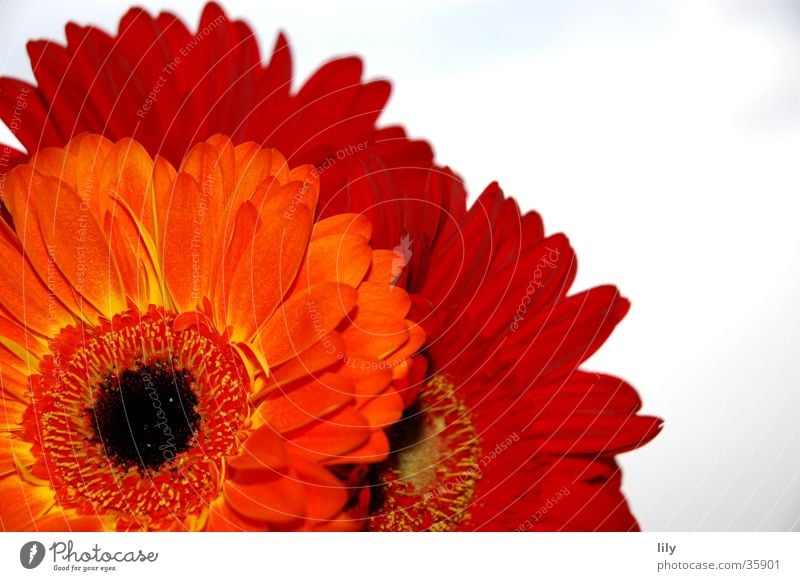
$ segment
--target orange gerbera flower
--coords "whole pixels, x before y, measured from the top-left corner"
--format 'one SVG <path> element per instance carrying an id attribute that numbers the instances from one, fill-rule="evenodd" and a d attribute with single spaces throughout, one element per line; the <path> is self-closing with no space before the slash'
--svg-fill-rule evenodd
<path id="1" fill-rule="evenodd" d="M 132 139 L 115 142 L 85 133 L 61 149 L 44 149 L 8 176 L 6 200 L 15 228 L 0 223 L 0 256 L 5 268 L 0 290 L 0 529 L 11 530 L 221 530 L 358 529 L 365 502 L 351 495 L 345 483 L 363 472 L 363 465 L 386 459 L 389 447 L 383 428 L 399 419 L 405 404 L 396 387 L 407 381 L 410 358 L 424 341 L 424 333 L 405 318 L 411 304 L 404 290 L 392 287 L 391 252 L 370 249 L 370 221 L 357 214 L 339 215 L 314 223 L 319 178 L 311 165 L 290 169 L 280 153 L 247 143 L 234 147 L 227 137 L 216 136 L 192 148 L 177 170 L 161 157 L 154 160 Z"/>

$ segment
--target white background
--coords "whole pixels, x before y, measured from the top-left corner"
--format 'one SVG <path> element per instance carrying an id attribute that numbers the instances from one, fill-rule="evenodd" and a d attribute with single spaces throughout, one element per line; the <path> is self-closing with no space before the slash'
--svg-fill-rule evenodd
<path id="1" fill-rule="evenodd" d="M 606 346 L 590 362 L 591 368 L 620 374 L 639 388 L 646 412 L 664 417 L 666 430 L 650 445 L 623 458 L 626 491 L 645 530 L 800 530 L 800 227 L 800 80 L 800 3 L 789 0 L 716 1 L 566 0 L 543 2 L 431 1 L 231 2 L 223 3 L 230 15 L 247 19 L 259 33 L 263 51 L 271 48 L 279 28 L 289 33 L 300 79 L 332 55 L 356 53 L 366 57 L 368 76 L 392 78 L 396 89 L 383 122 L 403 122 L 412 135 L 432 139 L 440 162 L 454 166 L 466 180 L 473 197 L 495 179 L 527 209 L 539 210 L 550 230 L 568 233 L 581 261 L 576 289 L 615 282 L 633 302 L 633 309 Z M 67 19 L 114 29 L 128 2 L 0 0 L 0 64 L 3 73 L 32 80 L 23 46 L 28 38 L 62 38 Z M 196 26 L 201 2 L 138 1 L 151 10 L 171 9 Z M 2 127 L 0 141 L 9 142 L 9 133 Z"/>
<path id="2" fill-rule="evenodd" d="M 6 533 L 0 536 L 0 570 L 14 579 L 36 580 L 57 578 L 138 581 L 145 579 L 249 579 L 256 570 L 266 579 L 324 579 L 328 581 L 349 581 L 374 578 L 377 572 L 384 581 L 408 581 L 412 579 L 445 579 L 472 580 L 532 578 L 559 579 L 612 578 L 616 581 L 640 581 L 648 579 L 768 579 L 772 581 L 798 579 L 800 571 L 796 556 L 796 536 L 786 533 L 741 533 L 722 535 L 710 533 L 647 533 L 643 534 L 539 533 L 533 536 L 508 533 L 447 533 L 432 535 L 401 533 L 366 535 L 355 533 L 324 535 L 309 533 L 218 533 L 198 535 L 191 533 L 156 533 L 119 535 L 104 533 L 55 534 Z M 72 542 L 76 554 L 99 552 L 158 552 L 156 562 L 117 563 L 113 572 L 81 572 L 82 565 L 97 566 L 97 562 L 64 562 L 67 547 L 53 544 Z M 728 564 L 761 559 L 772 561 L 772 570 L 711 571 L 707 570 L 668 569 L 698 563 Z M 44 559 L 36 569 L 24 570 L 20 565 L 21 546 L 34 539 L 45 545 Z M 79 571 L 55 571 L 54 567 L 77 566 Z M 671 556 L 663 551 L 666 543 L 675 548 Z M 607 573 L 605 577 L 598 577 L 599 570 Z"/>

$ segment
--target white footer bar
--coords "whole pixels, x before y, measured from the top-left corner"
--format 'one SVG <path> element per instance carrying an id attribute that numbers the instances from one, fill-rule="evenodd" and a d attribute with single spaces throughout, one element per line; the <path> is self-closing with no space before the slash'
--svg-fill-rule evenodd
<path id="1" fill-rule="evenodd" d="M 0 533 L 0 571 L 3 579 L 106 579 L 111 580 L 174 579 L 179 581 L 206 580 L 218 576 L 229 581 L 248 574 L 264 580 L 322 579 L 326 581 L 361 580 L 402 581 L 436 579 L 481 580 L 587 578 L 624 580 L 661 579 L 800 579 L 800 536 L 796 533 L 686 533 L 594 534 L 587 533 L 373 534 L 277 534 L 182 534 Z"/>

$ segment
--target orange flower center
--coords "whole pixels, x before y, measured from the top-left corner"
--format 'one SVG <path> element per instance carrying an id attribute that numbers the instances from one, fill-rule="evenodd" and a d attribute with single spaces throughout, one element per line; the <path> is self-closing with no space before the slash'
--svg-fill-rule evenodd
<path id="1" fill-rule="evenodd" d="M 220 491 L 218 477 L 223 458 L 236 452 L 240 442 L 238 435 L 246 420 L 249 380 L 237 353 L 215 332 L 202 325 L 176 325 L 176 316 L 153 306 L 145 313 L 129 311 L 95 327 L 84 326 L 64 328 L 51 343 L 51 354 L 44 359 L 40 374 L 31 376 L 33 399 L 25 418 L 26 431 L 37 456 L 32 476 L 51 481 L 61 505 L 89 512 L 111 512 L 136 527 L 163 528 L 180 519 L 199 514 Z"/>
<path id="2" fill-rule="evenodd" d="M 480 476 L 478 439 L 469 411 L 460 400 L 452 383 L 442 376 L 437 375 L 430 379 L 421 392 L 417 401 L 392 429 L 392 449 L 396 450 L 388 462 L 379 468 L 369 526 L 371 531 L 417 531 L 424 530 L 441 531 L 456 530 L 459 524 L 469 518 L 469 507 L 473 501 L 476 483 Z"/>

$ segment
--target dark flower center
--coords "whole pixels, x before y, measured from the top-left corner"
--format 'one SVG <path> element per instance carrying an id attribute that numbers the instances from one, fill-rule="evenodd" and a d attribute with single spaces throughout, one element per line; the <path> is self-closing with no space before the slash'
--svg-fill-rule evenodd
<path id="1" fill-rule="evenodd" d="M 36 461 L 30 470 L 32 478 L 51 481 L 59 506 L 77 510 L 79 514 L 104 514 L 115 518 L 118 530 L 168 530 L 176 527 L 193 529 L 203 525 L 203 511 L 219 494 L 219 476 L 226 458 L 240 450 L 240 434 L 249 415 L 248 396 L 251 391 L 247 369 L 227 338 L 219 335 L 193 312 L 184 317 L 152 305 L 144 312 L 132 309 L 94 326 L 84 324 L 64 327 L 50 342 L 51 353 L 42 358 L 39 373 L 29 376 L 32 397 L 24 418 L 24 439 L 32 443 Z"/>
<path id="2" fill-rule="evenodd" d="M 108 375 L 100 385 L 94 407 L 89 411 L 95 436 L 94 440 L 104 447 L 106 455 L 115 462 L 125 467 L 137 467 L 141 470 L 156 470 L 165 464 L 174 460 L 175 456 L 191 447 L 200 424 L 200 415 L 197 410 L 198 399 L 193 388 L 195 378 L 185 369 L 176 369 L 167 361 L 156 361 L 152 363 Z"/>
<path id="3" fill-rule="evenodd" d="M 386 462 L 375 467 L 371 483 L 374 487 L 368 529 L 374 531 L 458 531 L 460 524 L 470 518 L 469 509 L 475 496 L 476 483 L 481 478 L 481 468 L 478 462 L 479 442 L 470 411 L 458 396 L 455 386 L 445 376 L 435 375 L 423 387 L 416 402 L 389 432 L 393 453 Z"/>

